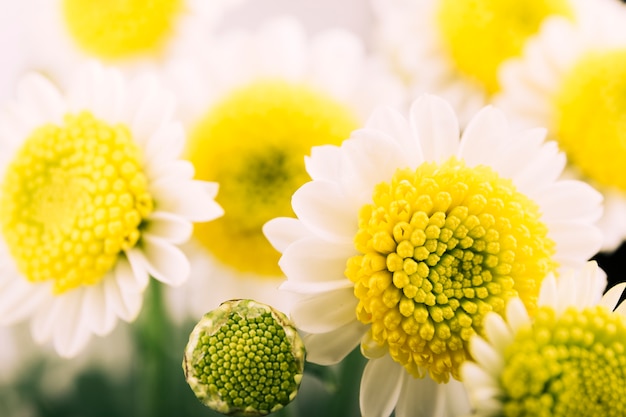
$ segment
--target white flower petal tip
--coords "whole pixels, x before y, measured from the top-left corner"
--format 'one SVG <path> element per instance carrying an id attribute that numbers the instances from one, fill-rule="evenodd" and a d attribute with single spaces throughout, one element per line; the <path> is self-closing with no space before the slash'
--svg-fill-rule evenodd
<path id="1" fill-rule="evenodd" d="M 90 190 L 89 194 L 68 192 L 51 199 L 43 214 L 17 210 L 15 215 L 23 217 L 5 220 L 0 241 L 0 267 L 3 277 L 0 281 L 0 312 L 7 323 L 31 318 L 33 338 L 39 343 L 50 342 L 62 357 L 74 357 L 84 349 L 93 334 L 103 336 L 112 332 L 119 319 L 132 322 L 140 312 L 144 291 L 151 275 L 162 282 L 175 286 L 182 285 L 191 271 L 186 255 L 176 246 L 189 240 L 194 220 L 210 220 L 222 214 L 223 210 L 214 201 L 218 185 L 193 180 L 189 163 L 178 159 L 178 152 L 165 152 L 156 156 L 151 138 L 158 138 L 159 144 L 169 150 L 180 149 L 180 135 L 163 133 L 180 131 L 172 117 L 173 96 L 161 88 L 154 77 L 126 80 L 119 71 L 91 61 L 80 68 L 66 91 L 60 91 L 41 75 L 29 75 L 22 83 L 13 106 L 17 111 L 0 116 L 8 119 L 12 137 L 0 139 L 9 150 L 3 156 L 0 172 L 14 169 L 13 176 L 4 174 L 3 183 L 16 176 L 23 180 L 1 199 L 2 204 L 19 202 L 22 189 L 20 184 L 33 184 L 31 171 L 18 170 L 10 163 L 34 147 L 49 146 L 47 155 L 54 163 L 32 165 L 40 167 L 38 178 L 56 177 L 67 179 L 68 186 L 76 182 L 72 176 L 84 165 L 89 175 L 80 174 L 81 185 Z M 10 238 L 14 224 L 33 224 L 50 213 L 58 214 L 47 218 L 50 230 L 75 225 L 72 235 L 82 236 L 81 245 L 68 238 L 56 245 L 67 249 L 46 263 L 37 255 L 38 262 L 13 257 L 17 251 L 9 245 L 22 245 L 36 254 L 52 252 L 44 246 L 50 241 L 45 230 L 27 242 Z M 55 141 L 80 133 L 85 129 L 100 129 L 104 134 L 81 137 L 87 144 L 68 148 L 56 146 Z M 46 195 L 58 194 L 58 180 L 37 182 L 37 192 Z M 62 217 L 69 207 L 88 207 L 78 222 Z M 51 275 L 48 280 L 33 281 L 17 270 L 24 270 L 25 263 L 30 273 Z M 33 134 L 34 128 L 53 124 L 54 133 L 45 136 Z M 63 266 L 52 274 L 50 263 Z M 74 250 L 82 254 L 78 258 L 66 255 Z M 171 167 L 172 171 L 159 169 L 154 164 Z M 94 178 L 93 183 L 84 183 L 85 178 Z M 91 262 L 99 267 L 88 268 Z"/>
<path id="2" fill-rule="evenodd" d="M 364 417 L 387 416 L 391 414 L 397 403 L 400 395 L 404 379 L 402 366 L 395 362 L 388 355 L 378 359 L 370 360 L 365 367 L 361 380 L 360 399 L 360 409 Z"/>

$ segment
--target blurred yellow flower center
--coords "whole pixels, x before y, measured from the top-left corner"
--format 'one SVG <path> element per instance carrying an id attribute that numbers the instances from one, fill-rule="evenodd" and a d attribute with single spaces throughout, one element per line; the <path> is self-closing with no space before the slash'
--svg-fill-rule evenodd
<path id="1" fill-rule="evenodd" d="M 113 266 L 121 251 L 133 247 L 139 239 L 141 223 L 152 210 L 152 199 L 147 190 L 147 183 L 142 169 L 140 153 L 127 128 L 122 125 L 112 126 L 97 119 L 89 112 L 65 115 L 63 126 L 48 124 L 36 128 L 27 139 L 8 167 L 2 185 L 0 199 L 0 219 L 3 237 L 19 269 L 30 282 L 54 281 L 53 290 L 57 294 L 85 285 L 97 284 Z"/>
<path id="2" fill-rule="evenodd" d="M 66 24 L 71 36 L 78 45 L 86 52 L 104 60 L 122 59 L 143 54 L 156 54 L 160 53 L 173 30 L 174 21 L 183 9 L 182 0 L 63 0 L 63 11 Z"/>
<path id="3" fill-rule="evenodd" d="M 200 179 L 220 182 L 220 191 L 216 200 L 225 210 L 224 216 L 214 221 L 196 225 L 195 234 L 201 243 L 223 262 L 237 270 L 272 276 L 280 275 L 278 261 L 280 254 L 267 242 L 261 227 L 270 219 L 282 216 L 293 216 L 291 197 L 295 190 L 309 179 L 304 167 L 304 156 L 309 154 L 312 146 L 326 144 L 340 144 L 357 125 L 357 119 L 346 107 L 330 98 L 305 86 L 278 81 L 265 81 L 254 83 L 235 91 L 213 108 L 198 124 L 190 135 L 189 158 L 195 166 Z"/>
<path id="4" fill-rule="evenodd" d="M 572 10 L 568 0 L 529 0 L 525 1 L 513 0 L 440 0 L 437 11 L 437 22 L 444 44 L 459 71 L 481 83 L 490 94 L 500 90 L 497 73 L 501 63 L 507 59 L 520 55 L 527 39 L 538 32 L 543 21 L 550 15 L 572 16 Z"/>
<path id="5" fill-rule="evenodd" d="M 595 306 L 581 311 L 571 307 L 558 318 L 552 309 L 543 306 L 537 313 L 532 325 L 518 330 L 513 343 L 506 348 L 504 359 L 505 367 L 501 375 L 503 412 L 499 415 L 510 417 L 534 416 L 577 417 L 597 416 L 618 417 L 626 415 L 626 323 L 623 315 L 611 313 L 605 307 Z"/>
<path id="6" fill-rule="evenodd" d="M 355 245 L 360 254 L 348 260 L 346 276 L 355 283 L 354 293 L 359 300 L 356 315 L 363 324 L 371 324 L 371 335 L 376 342 L 387 346 L 393 359 L 401 364 L 415 377 L 423 377 L 426 370 L 435 381 L 446 382 L 450 375 L 459 379 L 459 366 L 468 358 L 467 345 L 470 336 L 482 330 L 483 316 L 491 310 L 501 314 L 509 297 L 518 295 L 531 310 L 535 307 L 541 279 L 556 266 L 551 259 L 554 252 L 554 242 L 547 237 L 547 228 L 540 220 L 540 214 L 535 203 L 519 192 L 509 180 L 501 178 L 491 168 L 484 166 L 469 168 L 462 161 L 452 158 L 442 164 L 425 163 L 416 169 L 398 170 L 390 182 L 377 185 L 373 195 L 373 203 L 363 207 L 359 215 L 359 230 L 355 239 Z"/>
<path id="7" fill-rule="evenodd" d="M 556 113 L 556 137 L 561 147 L 567 154 L 569 162 L 577 167 L 584 175 L 602 185 L 616 187 L 626 192 L 626 176 L 623 169 L 626 164 L 626 50 L 615 50 L 604 52 L 595 52 L 582 57 L 562 81 L 555 99 Z"/>

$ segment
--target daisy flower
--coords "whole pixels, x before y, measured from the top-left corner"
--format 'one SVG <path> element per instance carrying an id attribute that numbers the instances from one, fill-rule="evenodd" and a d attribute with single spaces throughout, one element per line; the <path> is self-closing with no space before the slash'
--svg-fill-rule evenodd
<path id="1" fill-rule="evenodd" d="M 548 128 L 549 137 L 557 141 L 568 158 L 568 174 L 584 179 L 605 195 L 605 214 L 598 224 L 606 235 L 602 249 L 608 251 L 615 249 L 626 237 L 626 178 L 623 174 L 623 167 L 626 162 L 626 131 L 623 127 L 623 115 L 626 105 L 623 92 L 626 88 L 626 40 L 626 9 L 622 3 L 598 1 L 589 6 L 588 17 L 576 25 L 561 19 L 551 21 L 528 46 L 523 56 L 506 64 L 502 71 L 502 91 L 495 99 L 499 106 L 505 109 L 520 126 L 542 125 Z"/>
<path id="2" fill-rule="evenodd" d="M 198 278 L 199 285 L 207 284 L 216 290 L 193 290 L 199 294 L 211 293 L 215 303 L 230 298 L 253 298 L 283 309 L 284 294 L 275 299 L 261 297 L 256 293 L 266 286 L 270 287 L 266 294 L 276 296 L 278 283 L 282 276 L 278 263 L 279 254 L 267 241 L 262 231 L 263 224 L 273 217 L 293 215 L 290 204 L 291 194 L 309 178 L 304 167 L 304 156 L 313 145 L 340 143 L 358 126 L 377 102 L 399 104 L 403 99 L 403 91 L 398 83 L 375 61 L 366 56 L 363 45 L 356 36 L 344 30 L 330 29 L 308 37 L 300 23 L 292 17 L 283 16 L 268 21 L 257 30 L 236 30 L 227 32 L 206 46 L 207 56 L 202 65 L 192 66 L 181 77 L 181 115 L 186 115 L 190 132 L 187 153 L 200 179 L 220 182 L 220 193 L 217 200 L 226 212 L 218 221 L 196 226 L 195 236 L 203 252 L 210 255 L 213 267 L 210 281 L 205 274 Z M 221 299 L 214 295 L 226 288 L 232 289 L 231 295 L 223 294 Z M 201 306 L 195 314 L 202 314 L 207 308 L 205 296 Z"/>
<path id="3" fill-rule="evenodd" d="M 604 273 L 591 261 L 582 271 L 561 276 L 558 281 L 552 276 L 546 278 L 539 301 L 540 306 L 531 319 L 522 301 L 514 297 L 508 302 L 505 316 L 488 314 L 484 323 L 486 337 L 472 336 L 470 350 L 474 359 L 462 365 L 462 372 L 473 406 L 474 416 L 622 416 L 625 412 L 626 376 L 625 372 L 626 358 L 623 341 L 626 336 L 625 303 L 613 311 L 626 285 L 622 284 L 612 288 L 600 299 L 606 280 Z"/>
<path id="4" fill-rule="evenodd" d="M 0 116 L 0 265 L 0 324 L 6 325 L 31 317 L 33 337 L 40 343 L 50 339 L 61 356 L 74 356 L 85 346 L 92 334 L 105 335 L 113 329 L 118 318 L 131 322 L 140 310 L 143 292 L 151 276 L 166 284 L 177 285 L 185 281 L 189 272 L 189 262 L 177 245 L 190 238 L 193 221 L 208 221 L 223 213 L 214 200 L 218 185 L 193 180 L 193 167 L 189 162 L 178 159 L 184 143 L 184 133 L 180 124 L 172 120 L 173 97 L 158 86 L 154 78 L 147 76 L 126 83 L 119 72 L 90 63 L 80 69 L 65 95 L 40 74 L 27 74 L 18 86 L 17 98 Z"/>
<path id="5" fill-rule="evenodd" d="M 241 0 L 127 0 L 121 1 L 95 0 L 27 0 L 28 7 L 22 20 L 27 34 L 25 47 L 29 52 L 30 68 L 48 73 L 53 79 L 64 81 L 74 67 L 86 60 L 98 60 L 121 68 L 134 74 L 146 69 L 165 71 L 163 67 L 180 57 L 198 51 L 190 51 L 187 46 L 196 44 L 193 39 L 209 37 L 227 10 L 238 4 Z"/>
<path id="6" fill-rule="evenodd" d="M 448 100 L 457 111 L 463 126 L 472 115 L 488 102 L 492 94 L 500 89 L 497 76 L 501 63 L 520 54 L 526 42 L 538 32 L 543 22 L 554 16 L 564 16 L 574 19 L 578 16 L 579 3 L 585 3 L 577 0 L 533 0 L 527 1 L 505 0 L 468 0 L 459 2 L 455 0 L 372 0 L 377 24 L 374 39 L 377 50 L 388 58 L 415 95 L 424 92 L 436 94 Z"/>
<path id="7" fill-rule="evenodd" d="M 544 129 L 513 131 L 501 111 L 489 106 L 478 112 L 460 136 L 458 121 L 451 107 L 442 99 L 426 95 L 413 102 L 407 119 L 390 108 L 381 108 L 372 114 L 366 125 L 339 146 L 314 147 L 305 165 L 313 180 L 299 188 L 291 200 L 297 218 L 278 218 L 267 223 L 264 229 L 268 238 L 282 254 L 280 265 L 287 277 L 281 289 L 309 295 L 290 311 L 296 325 L 307 334 L 305 341 L 309 361 L 326 365 L 338 362 L 360 343 L 363 354 L 369 358 L 361 383 L 361 412 L 366 416 L 388 416 L 395 407 L 397 416 L 459 414 L 464 408 L 459 368 L 468 356 L 467 343 L 471 336 L 482 331 L 482 318 L 490 311 L 502 314 L 507 300 L 518 295 L 530 310 L 535 308 L 541 280 L 550 272 L 581 265 L 598 250 L 602 237 L 593 223 L 601 214 L 601 196 L 587 184 L 572 180 L 557 180 L 566 161 L 553 142 L 544 143 Z"/>

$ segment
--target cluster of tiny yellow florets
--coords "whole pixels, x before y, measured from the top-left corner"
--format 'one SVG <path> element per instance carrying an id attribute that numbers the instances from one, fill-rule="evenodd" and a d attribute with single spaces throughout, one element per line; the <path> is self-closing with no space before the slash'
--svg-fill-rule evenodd
<path id="1" fill-rule="evenodd" d="M 503 417 L 576 417 L 597 416 L 616 417 L 626 415 L 626 322 L 621 315 L 612 313 L 601 305 L 581 311 L 571 307 L 558 318 L 552 308 L 542 307 L 535 316 L 532 325 L 518 331 L 513 342 L 505 351 L 505 367 L 500 377 L 503 393 Z"/>
<path id="2" fill-rule="evenodd" d="M 568 156 L 568 160 L 587 177 L 600 184 L 626 191 L 626 177 L 623 172 L 626 161 L 626 122 L 623 116 L 623 110 L 626 106 L 626 99 L 624 93 L 626 89 L 626 48 L 585 54 L 573 67 L 562 81 L 555 97 L 555 134 L 561 146 Z"/>
<path id="3" fill-rule="evenodd" d="M 134 246 L 140 238 L 140 225 L 152 210 L 152 199 L 147 190 L 147 183 L 141 163 L 140 153 L 127 128 L 122 125 L 111 126 L 95 118 L 91 113 L 85 112 L 75 115 L 66 115 L 63 127 L 49 124 L 36 129 L 26 141 L 8 168 L 3 181 L 0 199 L 0 219 L 3 236 L 19 269 L 29 281 L 38 282 L 53 279 L 55 292 L 60 293 L 79 286 L 96 284 L 113 267 L 120 252 Z"/>
<path id="4" fill-rule="evenodd" d="M 249 300 L 237 300 L 223 304 L 219 310 L 207 314 L 199 324 L 191 338 L 185 358 L 184 366 L 188 381 L 200 399 L 211 408 L 226 414 L 264 415 L 277 410 L 289 403 L 296 395 L 302 376 L 304 356 L 301 340 L 284 315 L 274 310 L 261 311 Z"/>
<path id="5" fill-rule="evenodd" d="M 165 46 L 167 38 L 174 30 L 174 23 L 183 8 L 183 0 L 127 0 L 123 1 L 97 0 L 63 0 L 63 7 L 64 16 L 68 31 L 75 42 L 89 54 L 108 60 L 120 59 L 148 53 L 157 54 L 161 53 Z"/>
<path id="6" fill-rule="evenodd" d="M 531 309 L 535 304 L 541 280 L 554 266 L 551 260 L 554 244 L 547 236 L 547 229 L 540 220 L 537 206 L 516 190 L 510 181 L 502 179 L 488 167 L 469 168 L 461 161 L 452 158 L 443 164 L 427 163 L 414 170 L 398 170 L 390 183 L 380 183 L 375 190 L 372 204 L 364 206 L 359 215 L 359 230 L 355 239 L 356 249 L 362 254 L 349 259 L 346 274 L 355 284 L 355 294 L 358 299 L 357 316 L 361 322 L 371 325 L 372 338 L 382 345 L 387 345 L 391 356 L 415 376 L 423 376 L 426 369 L 436 381 L 447 381 L 450 375 L 459 378 L 459 366 L 467 357 L 467 342 L 473 334 L 481 329 L 482 318 L 489 311 L 502 312 L 507 299 L 518 294 Z"/>

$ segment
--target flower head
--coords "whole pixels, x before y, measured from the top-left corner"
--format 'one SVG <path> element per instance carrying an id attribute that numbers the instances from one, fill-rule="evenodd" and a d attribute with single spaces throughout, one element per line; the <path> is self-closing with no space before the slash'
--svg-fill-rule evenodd
<path id="1" fill-rule="evenodd" d="M 250 300 L 232 300 L 223 303 L 216 309 L 204 315 L 192 331 L 185 352 L 183 367 L 188 384 L 202 403 L 223 414 L 253 416 L 269 414 L 282 408 L 295 398 L 303 375 L 305 350 L 304 345 L 294 326 L 284 314 L 267 305 Z"/>
<path id="2" fill-rule="evenodd" d="M 262 225 L 273 217 L 293 215 L 289 199 L 294 191 L 309 179 L 304 166 L 304 157 L 313 145 L 338 144 L 354 130 L 377 101 L 398 104 L 402 96 L 399 85 L 370 59 L 366 57 L 362 43 L 351 33 L 341 30 L 325 30 L 308 38 L 301 24 L 293 18 L 282 17 L 271 20 L 255 31 L 227 32 L 212 43 L 204 66 L 188 69 L 197 77 L 184 86 L 198 86 L 188 93 L 181 89 L 189 126 L 190 138 L 187 153 L 197 169 L 198 178 L 220 182 L 220 193 L 217 201 L 225 208 L 225 215 L 217 221 L 196 226 L 194 235 L 201 248 L 213 260 L 214 280 L 198 279 L 226 289 L 233 281 L 246 283 L 225 296 L 232 297 L 259 296 L 254 294 L 260 287 L 271 286 L 273 293 L 282 274 L 278 266 L 279 253 L 269 244 L 262 232 Z M 279 307 L 285 296 L 276 296 L 271 300 L 263 300 Z"/>
<path id="3" fill-rule="evenodd" d="M 612 311 L 626 284 L 616 286 L 600 299 L 607 278 L 594 262 L 590 262 L 581 272 L 571 272 L 556 279 L 552 276 L 546 278 L 538 310 L 531 318 L 518 298 L 510 299 L 504 316 L 489 314 L 485 320 L 485 337 L 474 336 L 469 346 L 474 360 L 464 363 L 462 371 L 474 409 L 474 416 L 581 416 L 602 415 L 613 416 L 624 415 L 626 405 L 623 401 L 626 357 L 623 342 L 626 332 L 626 319 L 621 311 L 622 307 Z"/>
<path id="4" fill-rule="evenodd" d="M 217 23 L 219 17 L 240 0 L 217 0 L 209 2 L 194 0 L 127 0 L 123 1 L 81 0 L 34 0 L 25 19 L 27 45 L 30 51 L 30 66 L 48 73 L 55 79 L 65 79 L 74 67 L 86 60 L 98 60 L 130 71 L 150 69 L 165 70 L 164 66 L 174 59 L 188 54 L 189 45 L 195 44 L 192 39 L 208 37 Z"/>
<path id="5" fill-rule="evenodd" d="M 623 22 L 626 18 L 626 8 L 619 2 L 599 1 L 588 5 L 589 9 L 577 24 L 561 19 L 554 19 L 546 24 L 538 36 L 530 42 L 522 56 L 505 64 L 501 72 L 502 90 L 495 98 L 496 102 L 511 114 L 511 118 L 520 126 L 542 125 L 547 127 L 549 137 L 557 141 L 568 158 L 568 173 L 589 182 L 604 194 L 606 210 L 599 224 L 605 234 L 604 250 L 614 250 L 626 237 L 626 182 L 621 169 L 626 160 L 626 145 L 622 117 L 626 102 L 622 96 L 625 89 L 626 37 Z"/>
<path id="6" fill-rule="evenodd" d="M 293 209 L 299 219 L 281 218 L 270 221 L 264 228 L 269 239 L 283 254 L 279 263 L 288 278 L 281 288 L 310 296 L 293 308 L 292 315 L 297 326 L 309 334 L 305 337 L 311 361 L 326 364 L 341 360 L 360 340 L 362 352 L 372 360 L 366 369 L 386 357 L 396 365 L 395 375 L 407 374 L 410 381 L 426 377 L 440 383 L 459 377 L 459 366 L 468 358 L 467 343 L 471 336 L 482 331 L 482 320 L 489 311 L 502 313 L 508 299 L 519 295 L 530 310 L 535 309 L 542 277 L 567 266 L 578 266 L 596 252 L 602 238 L 592 222 L 601 215 L 600 196 L 583 182 L 556 180 L 565 164 L 554 143 L 543 143 L 544 130 L 510 131 L 502 112 L 489 106 L 476 115 L 460 137 L 457 119 L 446 101 L 424 95 L 413 103 L 408 120 L 389 108 L 376 111 L 363 129 L 357 130 L 340 146 L 314 147 L 306 167 L 313 180 L 302 186 L 293 196 Z M 368 416 L 371 408 L 392 410 L 402 387 L 394 382 L 395 391 L 375 394 L 374 381 L 363 378 L 362 391 L 373 395 L 362 396 L 362 411 Z"/>
<path id="7" fill-rule="evenodd" d="M 206 221 L 221 215 L 221 208 L 213 201 L 217 185 L 192 180 L 193 168 L 188 162 L 176 159 L 182 150 L 184 134 L 180 125 L 171 120 L 172 98 L 149 77 L 126 83 L 118 72 L 90 64 L 81 68 L 74 83 L 64 95 L 42 75 L 27 75 L 19 86 L 17 100 L 2 115 L 0 141 L 3 159 L 0 164 L 0 320 L 4 325 L 31 316 L 35 339 L 42 341 L 52 338 L 57 351 L 64 356 L 73 356 L 85 345 L 92 333 L 104 335 L 113 329 L 118 317 L 128 321 L 133 320 L 140 310 L 143 291 L 150 275 L 163 282 L 176 285 L 185 281 L 189 273 L 188 260 L 176 246 L 189 238 L 193 221 Z"/>
<path id="8" fill-rule="evenodd" d="M 528 40 L 537 34 L 544 22 L 555 16 L 576 20 L 579 15 L 579 0 L 535 0 L 522 2 L 511 0 L 472 0 L 459 2 L 452 0 L 391 0 L 374 0 L 373 4 L 377 21 L 376 44 L 381 53 L 388 58 L 412 90 L 417 93 L 430 92 L 446 98 L 458 109 L 460 121 L 464 125 L 477 110 L 484 106 L 491 96 L 500 89 L 498 74 L 502 63 L 521 54 Z"/>

